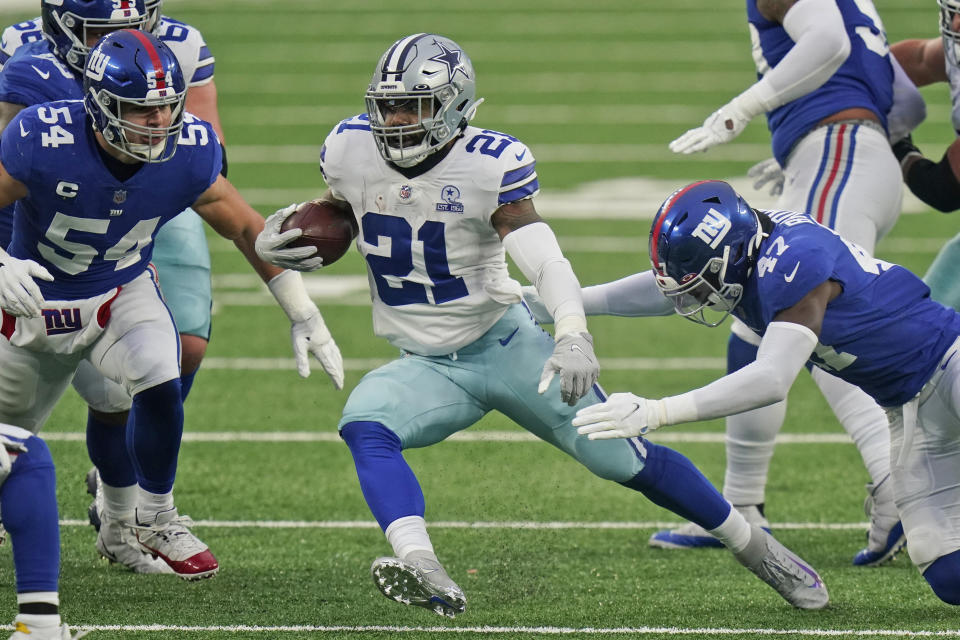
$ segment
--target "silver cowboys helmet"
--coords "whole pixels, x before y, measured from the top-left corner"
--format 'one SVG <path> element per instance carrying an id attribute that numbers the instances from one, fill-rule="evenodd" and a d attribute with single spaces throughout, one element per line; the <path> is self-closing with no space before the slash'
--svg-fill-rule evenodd
<path id="1" fill-rule="evenodd" d="M 401 167 L 414 166 L 445 145 L 464 129 L 483 99 L 476 99 L 475 73 L 469 57 L 453 40 L 436 34 L 417 33 L 398 40 L 380 58 L 365 96 L 367 110 L 374 139 L 383 158 Z"/>

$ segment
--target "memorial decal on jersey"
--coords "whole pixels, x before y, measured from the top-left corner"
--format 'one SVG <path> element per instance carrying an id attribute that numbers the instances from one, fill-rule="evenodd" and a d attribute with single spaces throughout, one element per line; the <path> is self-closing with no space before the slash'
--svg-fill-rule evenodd
<path id="1" fill-rule="evenodd" d="M 444 201 L 436 203 L 436 211 L 442 212 L 461 213 L 465 212 L 463 204 L 459 201 L 461 197 L 461 193 L 458 187 L 451 185 L 445 185 L 441 191 L 441 199 Z"/>

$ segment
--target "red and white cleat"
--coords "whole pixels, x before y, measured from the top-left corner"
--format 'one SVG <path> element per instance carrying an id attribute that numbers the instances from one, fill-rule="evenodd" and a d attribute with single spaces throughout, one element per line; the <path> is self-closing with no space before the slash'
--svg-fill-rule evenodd
<path id="1" fill-rule="evenodd" d="M 161 559 L 180 577 L 187 580 L 197 580 L 214 576 L 219 570 L 218 562 L 205 543 L 198 539 L 187 527 L 194 523 L 188 516 L 178 516 L 177 510 L 175 508 L 158 513 L 151 521 L 142 519 L 138 510 L 137 515 L 136 536 L 141 547 L 151 554 Z"/>

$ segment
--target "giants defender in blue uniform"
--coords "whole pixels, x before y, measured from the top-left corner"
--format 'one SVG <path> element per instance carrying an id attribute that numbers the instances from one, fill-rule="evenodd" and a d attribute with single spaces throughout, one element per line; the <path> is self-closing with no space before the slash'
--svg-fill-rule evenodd
<path id="1" fill-rule="evenodd" d="M 378 588 L 388 598 L 453 617 L 465 609 L 467 597 L 441 566 L 427 531 L 423 491 L 401 451 L 431 445 L 471 425 L 492 409 L 501 412 L 538 437 L 565 452 L 599 476 L 640 492 L 655 503 L 714 530 L 737 559 L 797 608 L 818 609 L 828 604 L 828 592 L 816 572 L 758 527 L 750 526 L 683 455 L 641 439 L 594 444 L 577 435 L 569 422 L 577 408 L 601 401 L 604 393 L 594 384 L 599 370 L 584 317 L 579 283 L 548 225 L 538 215 L 531 199 L 540 191 L 533 152 L 515 137 L 469 125 L 478 104 L 473 64 L 457 43 L 440 35 L 419 33 L 399 39 L 381 56 L 366 92 L 367 113 L 342 121 L 330 132 L 319 155 L 328 190 L 323 199 L 357 219 L 361 233 L 357 242 L 369 268 L 375 332 L 403 351 L 403 356 L 365 375 L 350 394 L 338 427 L 353 456 L 363 495 L 395 554 L 375 560 L 370 570 Z M 297 232 L 279 233 L 283 219 L 295 210 L 293 205 L 270 216 L 257 242 L 257 253 L 273 263 L 300 269 L 317 269 L 319 259 L 285 247 Z M 556 340 L 541 330 L 521 303 L 520 285 L 509 278 L 505 256 L 507 251 L 542 294 L 556 318 Z"/>
<path id="2" fill-rule="evenodd" d="M 650 257 L 655 271 L 636 275 L 631 286 L 623 282 L 599 285 L 638 315 L 672 304 L 682 316 L 715 327 L 730 313 L 763 337 L 755 361 L 697 390 L 653 401 L 627 393 L 614 394 L 604 403 L 580 410 L 574 420 L 579 432 L 595 439 L 634 437 L 663 426 L 727 416 L 783 400 L 798 373 L 809 363 L 859 387 L 884 408 L 890 422 L 892 467 L 891 486 L 908 542 L 908 553 L 938 597 L 951 604 L 960 604 L 960 356 L 960 314 L 930 299 L 928 286 L 903 267 L 872 258 L 867 251 L 799 212 L 753 210 L 727 183 L 707 180 L 680 189 L 666 200 L 655 217 L 650 234 Z M 640 284 L 653 280 L 666 299 Z"/>
<path id="3" fill-rule="evenodd" d="M 174 506 L 172 493 L 183 420 L 178 335 L 149 265 L 155 235 L 160 227 L 190 205 L 222 235 L 233 240 L 263 278 L 293 322 L 294 349 L 302 375 L 308 375 L 307 351 L 317 356 L 338 387 L 342 385 L 342 359 L 297 273 L 282 271 L 257 259 L 253 245 L 264 221 L 220 174 L 222 151 L 210 125 L 183 112 L 185 86 L 175 55 L 155 37 L 138 29 L 109 33 L 90 53 L 84 76 L 85 100 L 48 103 L 23 109 L 6 129 L 0 149 L 0 206 L 16 201 L 12 242 L 0 256 L 0 357 L 6 374 L 0 377 L 0 420 L 37 432 L 83 360 L 107 378 L 124 387 L 133 400 L 127 428 L 127 446 L 136 473 L 136 538 L 143 549 L 166 562 L 175 573 L 188 579 L 212 576 L 219 566 L 207 547 L 189 532 Z"/>
<path id="4" fill-rule="evenodd" d="M 129 0 L 129 7 L 119 9 L 113 0 L 66 0 L 57 2 L 42 1 L 40 18 L 11 26 L 3 32 L 0 60 L 6 63 L 0 75 L 0 130 L 25 106 L 61 99 L 83 98 L 82 71 L 87 52 L 103 32 L 126 27 L 141 27 L 153 31 L 176 55 L 188 85 L 186 110 L 212 124 L 222 144 L 223 137 L 216 105 L 216 88 L 213 80 L 214 60 L 197 29 L 160 14 L 160 0 Z M 123 435 L 131 400 L 122 387 L 105 378 L 91 366 L 82 362 L 72 384 L 89 405 L 87 422 L 88 448 L 96 466 L 88 475 L 88 486 L 96 498 L 90 508 L 91 524 L 107 530 L 98 532 L 97 549 L 102 556 L 142 573 L 170 571 L 167 565 L 140 552 L 138 545 L 123 542 L 129 540 L 120 524 L 135 507 L 133 488 L 137 485 L 133 467 L 124 452 Z M 162 227 L 155 240 L 152 261 L 157 270 L 160 284 L 181 336 L 181 388 L 185 400 L 206 349 L 211 327 L 211 305 L 210 260 L 202 220 L 190 209 Z M 13 206 L 0 213 L 0 248 L 9 244 Z M 226 156 L 222 172 L 226 176 Z"/>
<path id="5" fill-rule="evenodd" d="M 710 116 L 702 126 L 689 131 L 672 142 L 669 148 L 681 154 L 702 151 L 735 138 L 753 117 L 766 112 L 775 160 L 784 168 L 785 186 L 776 205 L 783 210 L 803 211 L 872 253 L 877 241 L 887 233 L 899 215 L 902 188 L 897 164 L 887 140 L 887 116 L 892 101 L 894 73 L 881 20 L 870 0 L 747 0 L 746 7 L 758 81 Z M 867 546 L 854 557 L 854 565 L 875 565 L 890 559 L 904 543 L 890 489 L 885 481 L 889 474 L 889 440 L 884 413 L 864 392 L 821 370 L 815 370 L 812 375 L 837 417 L 859 449 L 872 481 L 868 486 L 871 524 Z M 727 470 L 723 494 L 755 522 L 768 527 L 763 513 L 764 491 L 775 439 L 785 417 L 785 402 L 727 419 Z M 760 337 L 735 319 L 728 348 L 728 372 L 746 365 L 755 357 Z M 656 532 L 650 544 L 668 549 L 718 545 L 699 527 L 686 526 L 677 530 Z"/>

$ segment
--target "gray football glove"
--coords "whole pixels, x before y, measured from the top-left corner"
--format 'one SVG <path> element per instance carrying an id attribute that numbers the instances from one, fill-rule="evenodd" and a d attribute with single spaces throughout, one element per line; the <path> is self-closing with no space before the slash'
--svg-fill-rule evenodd
<path id="1" fill-rule="evenodd" d="M 544 365 L 538 389 L 541 394 L 546 391 L 555 374 L 560 373 L 561 399 L 572 407 L 588 392 L 598 379 L 599 371 L 599 364 L 594 352 L 592 335 L 584 331 L 562 335 L 556 342 L 553 353 Z"/>

